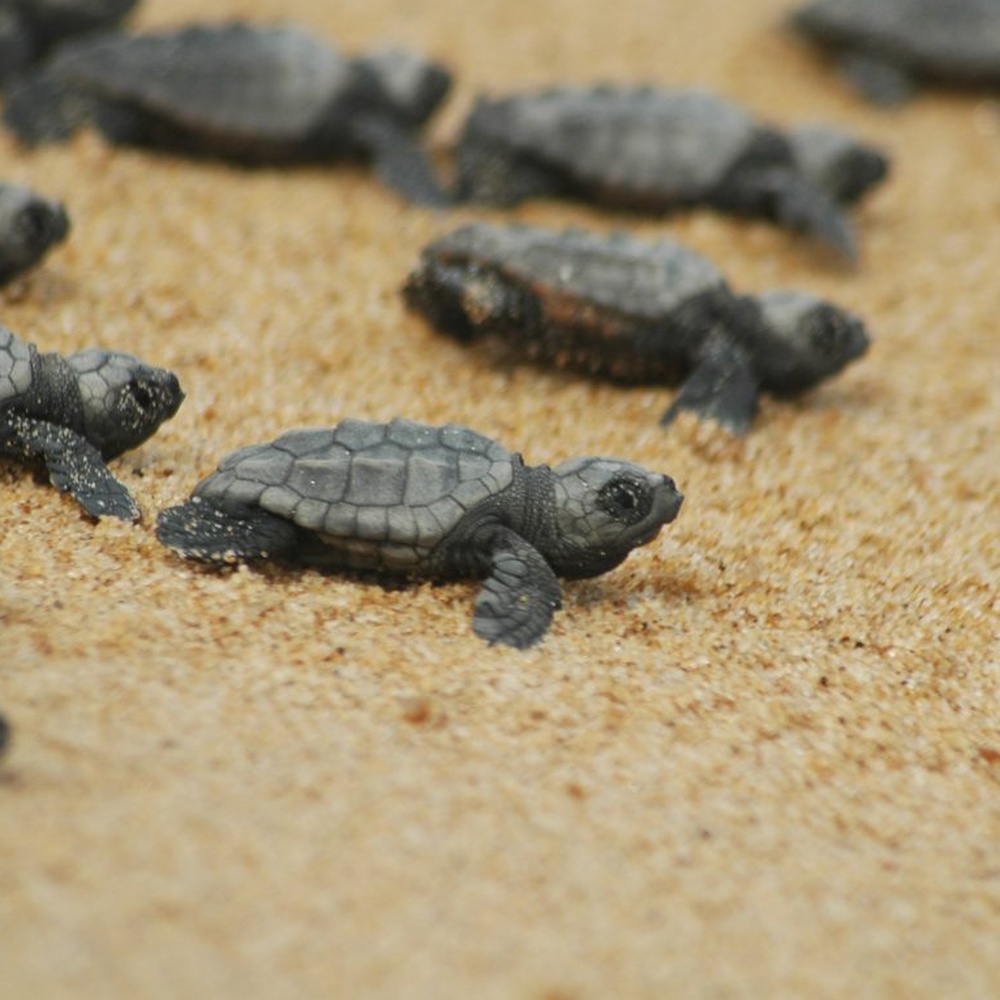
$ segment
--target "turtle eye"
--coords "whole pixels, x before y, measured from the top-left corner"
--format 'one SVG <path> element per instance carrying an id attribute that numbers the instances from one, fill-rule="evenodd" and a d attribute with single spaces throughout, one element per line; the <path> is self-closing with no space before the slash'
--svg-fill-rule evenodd
<path id="1" fill-rule="evenodd" d="M 648 514 L 651 506 L 651 498 L 647 485 L 630 475 L 619 475 L 611 479 L 598 491 L 597 502 L 599 507 L 615 519 L 626 524 L 636 523 Z"/>
<path id="2" fill-rule="evenodd" d="M 128 384 L 128 391 L 132 399 L 140 411 L 145 412 L 154 404 L 153 396 L 148 387 L 143 382 L 133 382 Z"/>

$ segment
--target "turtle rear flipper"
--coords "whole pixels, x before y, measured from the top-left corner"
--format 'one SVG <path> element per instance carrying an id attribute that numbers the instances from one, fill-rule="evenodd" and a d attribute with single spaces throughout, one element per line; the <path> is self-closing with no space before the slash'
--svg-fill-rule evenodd
<path id="1" fill-rule="evenodd" d="M 14 414 L 7 419 L 2 440 L 4 449 L 43 460 L 53 485 L 62 492 L 68 493 L 93 517 L 111 516 L 130 521 L 139 521 L 140 509 L 127 489 L 110 473 L 99 450 L 75 431 L 55 424 Z"/>
<path id="2" fill-rule="evenodd" d="M 660 425 L 667 426 L 683 411 L 694 412 L 699 418 L 713 420 L 734 433 L 744 436 L 749 430 L 756 410 L 760 387 L 759 380 L 744 353 L 728 346 L 707 354 L 692 371 L 682 386 L 675 400 L 660 420 Z"/>
<path id="3" fill-rule="evenodd" d="M 840 59 L 839 68 L 841 73 L 855 91 L 872 103 L 884 107 L 894 107 L 908 102 L 918 90 L 918 85 L 912 74 L 902 65 L 880 58 L 875 54 L 859 51 L 852 51 L 844 54 Z"/>
<path id="4" fill-rule="evenodd" d="M 437 177 L 427 156 L 406 129 L 382 118 L 370 118 L 352 124 L 352 132 L 371 158 L 378 177 L 386 186 L 400 194 L 410 202 L 431 207 L 443 207 L 454 201 Z"/>
<path id="5" fill-rule="evenodd" d="M 528 648 L 540 640 L 548 629 L 555 611 L 561 604 L 561 590 L 557 577 L 544 558 L 533 546 L 512 531 L 504 530 L 499 535 L 493 551 L 492 569 L 477 599 L 472 627 L 479 637 L 491 643 L 500 643 L 520 649 Z"/>
<path id="6" fill-rule="evenodd" d="M 56 72 L 40 70 L 17 81 L 5 94 L 3 118 L 6 125 L 22 143 L 31 146 L 51 142 L 64 142 L 95 116 L 100 103 L 96 98 L 69 84 Z"/>
<path id="7" fill-rule="evenodd" d="M 242 518 L 223 511 L 214 504 L 199 497 L 195 497 L 185 503 L 163 510 L 157 518 L 156 536 L 166 546 L 186 557 L 210 563 L 233 563 L 243 560 L 265 559 L 289 554 L 295 547 L 299 533 L 291 522 L 257 508 L 250 510 Z"/>

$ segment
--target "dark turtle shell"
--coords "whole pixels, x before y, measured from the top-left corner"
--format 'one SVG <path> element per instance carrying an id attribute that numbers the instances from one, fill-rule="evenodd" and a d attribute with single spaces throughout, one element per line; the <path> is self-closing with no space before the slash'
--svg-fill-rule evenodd
<path id="1" fill-rule="evenodd" d="M 193 494 L 238 517 L 257 507 L 317 534 L 329 546 L 350 549 L 354 563 L 365 564 L 365 551 L 379 567 L 401 569 L 416 565 L 448 535 L 470 508 L 507 487 L 513 479 L 516 458 L 498 443 L 474 431 L 454 425 L 432 427 L 399 418 L 383 425 L 348 419 L 331 429 L 290 431 L 270 443 L 243 448 L 224 458 L 216 473 L 201 482 Z"/>

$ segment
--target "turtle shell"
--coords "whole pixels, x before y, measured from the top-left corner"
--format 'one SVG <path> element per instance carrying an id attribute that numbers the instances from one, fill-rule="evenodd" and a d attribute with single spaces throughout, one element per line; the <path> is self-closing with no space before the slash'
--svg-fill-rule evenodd
<path id="1" fill-rule="evenodd" d="M 198 485 L 194 494 L 237 516 L 259 507 L 317 535 L 327 546 L 345 553 L 340 560 L 354 565 L 405 568 L 416 565 L 447 537 L 470 509 L 511 485 L 517 458 L 493 440 L 457 425 L 433 427 L 398 418 L 387 425 L 347 419 L 331 429 L 290 431 L 269 444 L 245 447 L 225 458 L 216 473 Z"/>
<path id="2" fill-rule="evenodd" d="M 957 79 L 983 81 L 1000 79 L 1000 3 L 994 0 L 851 0 L 817 0 L 799 9 L 792 17 L 795 27 L 818 41 L 835 46 L 846 46 L 881 55 L 910 68 Z"/>
<path id="3" fill-rule="evenodd" d="M 740 108 L 703 91 L 670 91 L 653 88 L 569 88 L 491 101 L 480 100 L 470 120 L 468 142 L 480 137 L 522 152 L 556 168 L 584 186 L 658 195 L 666 202 L 697 200 L 716 187 L 727 171 L 750 144 L 758 125 Z"/>
<path id="4" fill-rule="evenodd" d="M 262 142 L 281 143 L 305 139 L 329 113 L 338 97 L 347 97 L 356 76 L 350 62 L 323 41 L 294 26 L 258 26 L 234 23 L 216 26 L 192 26 L 175 32 L 134 36 L 115 34 L 85 40 L 63 50 L 52 66 L 58 74 L 104 98 L 132 105 L 196 134 L 208 136 L 244 137 Z"/>
<path id="5" fill-rule="evenodd" d="M 621 231 L 607 236 L 573 229 L 560 232 L 520 225 L 505 226 L 477 223 L 461 227 L 431 244 L 424 254 L 435 260 L 460 263 L 471 268 L 495 272 L 516 285 L 531 288 L 550 319 L 557 319 L 562 304 L 567 316 L 577 320 L 583 303 L 624 317 L 661 323 L 691 300 L 707 295 L 730 296 L 728 285 L 716 267 L 702 256 L 668 239 L 648 243 Z"/>
<path id="6" fill-rule="evenodd" d="M 32 362 L 33 347 L 18 337 L 11 330 L 0 324 L 0 410 L 16 404 L 30 388 L 33 379 Z"/>

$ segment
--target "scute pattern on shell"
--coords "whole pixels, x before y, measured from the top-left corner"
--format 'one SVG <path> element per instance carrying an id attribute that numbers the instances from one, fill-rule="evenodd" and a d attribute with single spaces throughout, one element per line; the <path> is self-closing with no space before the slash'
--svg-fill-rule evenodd
<path id="1" fill-rule="evenodd" d="M 222 462 L 217 473 L 200 484 L 194 496 L 222 502 L 227 509 L 257 506 L 331 540 L 350 538 L 365 542 L 386 543 L 410 550 L 404 561 L 431 550 L 473 505 L 503 490 L 513 479 L 514 457 L 499 444 L 471 430 L 451 425 L 436 429 L 397 418 L 387 426 L 349 419 L 330 430 L 302 430 L 286 433 L 272 443 L 240 449 Z"/>
<path id="2" fill-rule="evenodd" d="M 483 104 L 503 127 L 495 133 L 500 142 L 527 151 L 557 165 L 583 182 L 612 186 L 621 190 L 659 191 L 673 200 L 696 199 L 714 187 L 748 144 L 755 127 L 751 117 L 739 107 L 703 91 L 666 92 L 647 87 L 633 89 L 565 87 L 534 95 L 516 96 Z"/>
<path id="3" fill-rule="evenodd" d="M 191 26 L 173 35 L 108 35 L 66 51 L 62 66 L 73 78 L 112 98 L 119 96 L 198 131 L 252 136 L 260 140 L 286 141 L 301 138 L 319 123 L 339 91 L 347 86 L 351 74 L 350 63 L 325 42 L 292 25 L 267 27 L 236 23 L 220 27 Z"/>
<path id="4" fill-rule="evenodd" d="M 16 336 L 7 328 L 0 325 L 0 407 L 12 402 L 29 389 L 32 380 L 31 363 L 32 346 Z"/>
<path id="5" fill-rule="evenodd" d="M 645 241 L 621 231 L 608 236 L 579 229 L 551 231 L 525 225 L 495 226 L 471 223 L 443 236 L 425 248 L 426 257 L 456 258 L 491 267 L 521 284 L 573 296 L 612 310 L 621 309 L 633 317 L 645 316 L 656 322 L 696 296 L 716 292 L 729 295 L 727 283 L 715 265 L 695 252 L 671 240 Z"/>
<path id="6" fill-rule="evenodd" d="M 994 0 L 816 0 L 795 11 L 792 20 L 794 26 L 817 41 L 834 45 L 855 46 L 917 70 L 958 80 L 979 81 L 1000 81 L 1000 5 Z"/>

